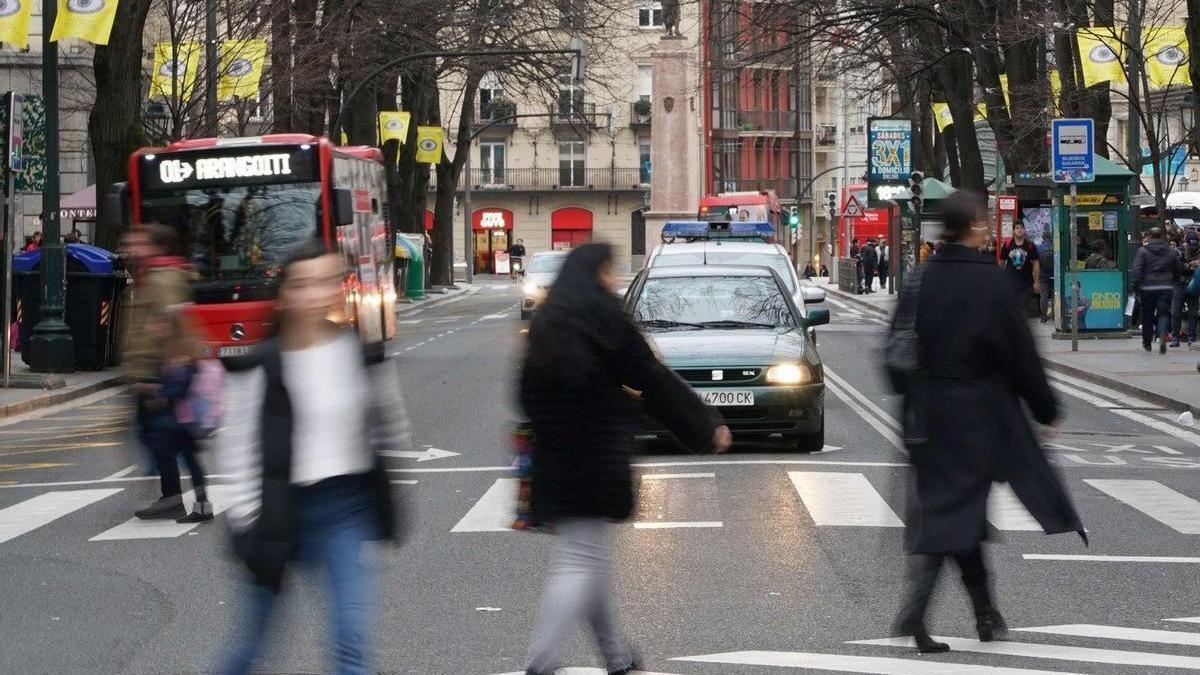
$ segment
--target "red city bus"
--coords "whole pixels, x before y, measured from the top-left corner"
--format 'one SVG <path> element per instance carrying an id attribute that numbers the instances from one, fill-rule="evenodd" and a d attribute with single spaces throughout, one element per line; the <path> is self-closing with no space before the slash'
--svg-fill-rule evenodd
<path id="1" fill-rule="evenodd" d="M 270 334 L 281 261 L 292 247 L 314 236 L 347 256 L 345 321 L 354 326 L 373 355 L 382 359 L 386 342 L 396 334 L 393 252 L 387 215 L 385 174 L 380 150 L 369 147 L 337 147 L 324 138 L 302 134 L 279 134 L 245 138 L 210 138 L 179 141 L 164 148 L 143 148 L 131 155 L 129 193 L 133 226 L 154 222 L 177 228 L 198 278 L 194 284 L 195 314 L 213 356 L 230 357 L 247 354 L 252 345 Z"/>
<path id="2" fill-rule="evenodd" d="M 789 240 L 782 229 L 787 227 L 780 203 L 773 191 L 744 192 L 729 192 L 705 196 L 700 200 L 698 220 L 709 222 L 731 222 L 736 221 L 769 222 L 775 230 L 775 242 L 785 242 Z"/>
<path id="3" fill-rule="evenodd" d="M 839 257 L 848 257 L 852 239 L 858 239 L 861 243 L 872 237 L 877 239 L 888 237 L 888 229 L 889 221 L 887 208 L 867 208 L 867 183 L 853 183 L 842 190 L 839 203 L 839 228 L 837 240 L 842 248 Z M 854 218 L 853 229 L 853 237 L 850 236 L 848 219 L 841 217 L 848 203 L 852 193 L 864 209 L 862 215 Z"/>

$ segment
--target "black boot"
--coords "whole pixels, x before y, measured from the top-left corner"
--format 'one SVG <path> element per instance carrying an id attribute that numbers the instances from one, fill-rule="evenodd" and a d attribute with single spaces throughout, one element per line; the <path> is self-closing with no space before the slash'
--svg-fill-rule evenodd
<path id="1" fill-rule="evenodd" d="M 981 642 L 988 642 L 1007 639 L 1007 626 L 1002 616 L 996 608 L 988 585 L 982 585 L 966 586 L 975 612 L 977 633 Z"/>
<path id="2" fill-rule="evenodd" d="M 942 653 L 950 651 L 950 647 L 948 644 L 936 641 L 930 636 L 925 628 L 921 627 L 914 631 L 912 633 L 918 653 Z"/>
<path id="3" fill-rule="evenodd" d="M 183 505 L 182 495 L 174 495 L 160 498 L 148 507 L 135 512 L 136 518 L 147 520 L 174 520 L 186 516 L 187 512 Z"/>
<path id="4" fill-rule="evenodd" d="M 211 503 L 205 499 L 198 499 L 195 503 L 192 513 L 177 519 L 176 523 L 194 523 L 205 522 L 213 520 L 214 516 Z"/>

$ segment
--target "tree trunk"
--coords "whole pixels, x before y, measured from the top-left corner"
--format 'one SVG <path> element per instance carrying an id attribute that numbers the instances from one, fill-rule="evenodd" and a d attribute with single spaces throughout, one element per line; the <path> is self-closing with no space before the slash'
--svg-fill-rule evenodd
<path id="1" fill-rule="evenodd" d="M 454 219 L 453 207 L 459 179 L 468 154 L 471 150 L 475 102 L 482 73 L 469 69 L 466 76 L 462 95 L 454 159 L 450 161 L 444 155 L 437 167 L 437 193 L 434 217 L 434 273 L 452 274 L 452 250 Z M 465 264 L 471 265 L 474 261 L 464 258 Z M 453 283 L 452 277 L 441 283 Z"/>
<path id="2" fill-rule="evenodd" d="M 1012 126 L 1013 144 L 1010 156 L 1006 156 L 1010 172 L 1016 175 L 1022 172 L 1041 173 L 1047 169 L 1047 156 L 1045 138 L 1047 128 L 1045 111 L 1050 100 L 1048 82 L 1039 67 L 1039 55 L 1042 38 L 1038 36 L 1017 41 L 1005 46 L 1005 61 L 1009 92 L 1009 115 Z"/>
<path id="3" fill-rule="evenodd" d="M 1059 105 L 1064 116 L 1079 117 L 1079 101 L 1076 72 L 1077 72 L 1076 47 L 1073 33 L 1065 30 L 1057 30 L 1054 35 L 1054 46 L 1056 67 L 1059 73 L 1060 85 L 1060 98 Z M 1067 17 L 1071 15 L 1071 7 L 1073 3 L 1069 0 L 1054 0 L 1054 15 L 1061 17 Z"/>
<path id="4" fill-rule="evenodd" d="M 1088 89 L 1087 95 L 1090 106 L 1090 115 L 1094 120 L 1095 125 L 1096 153 L 1109 159 L 1109 149 L 1107 141 L 1112 115 L 1112 107 L 1110 87 L 1108 83 L 1103 83 Z M 1094 12 L 1095 16 L 1094 26 L 1114 27 L 1114 0 L 1095 0 Z"/>
<path id="5" fill-rule="evenodd" d="M 962 51 L 947 54 L 939 68 L 941 81 L 954 122 L 953 128 L 961 181 L 959 187 L 986 194 L 987 189 L 984 176 L 984 169 L 974 123 L 976 108 L 973 101 L 974 81 L 971 55 Z"/>
<path id="6" fill-rule="evenodd" d="M 142 110 L 143 91 L 141 79 L 143 62 L 142 35 L 151 0 L 124 0 L 118 6 L 109 45 L 95 47 L 94 70 L 96 89 L 96 102 L 89 116 L 88 129 L 95 161 L 98 220 L 95 244 L 107 248 L 114 248 L 124 223 L 117 222 L 116 215 L 110 212 L 105 198 L 113 184 L 127 179 L 128 159 L 133 151 L 145 144 Z"/>
<path id="7" fill-rule="evenodd" d="M 1193 115 L 1200 104 L 1200 0 L 1187 0 L 1186 32 L 1189 48 L 1189 54 L 1188 69 L 1191 81 L 1191 91 L 1193 110 Z M 1193 119 L 1191 133 L 1189 140 L 1190 154 L 1194 155 L 1200 153 L 1200 143 L 1197 142 L 1196 125 L 1199 119 Z M 1194 117 L 1200 118 L 1200 114 Z"/>
<path id="8" fill-rule="evenodd" d="M 276 133 L 284 133 L 294 131 L 293 85 L 294 71 L 291 30 L 291 0 L 272 0 L 271 13 L 271 61 L 270 65 L 272 112 L 272 130 Z"/>

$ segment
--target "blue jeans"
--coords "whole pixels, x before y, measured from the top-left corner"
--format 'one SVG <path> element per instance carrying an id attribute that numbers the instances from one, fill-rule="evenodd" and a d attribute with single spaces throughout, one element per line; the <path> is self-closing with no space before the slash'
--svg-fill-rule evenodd
<path id="1" fill-rule="evenodd" d="M 333 671 L 338 675 L 366 675 L 374 671 L 369 666 L 368 641 L 371 621 L 374 613 L 375 574 L 363 556 L 364 543 L 378 538 L 378 526 L 371 500 L 358 482 L 346 483 L 336 479 L 300 489 L 298 503 L 298 544 L 297 561 L 307 569 L 322 568 L 327 577 L 333 623 Z M 224 675 L 243 675 L 249 672 L 265 641 L 278 596 L 266 587 L 247 584 L 247 614 L 245 622 L 233 635 L 234 645 L 225 657 L 220 670 Z"/>

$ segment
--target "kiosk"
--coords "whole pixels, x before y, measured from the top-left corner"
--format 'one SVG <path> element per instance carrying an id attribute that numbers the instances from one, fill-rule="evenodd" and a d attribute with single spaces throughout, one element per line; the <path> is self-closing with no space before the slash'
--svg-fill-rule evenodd
<path id="1" fill-rule="evenodd" d="M 1129 187 L 1133 172 L 1097 154 L 1095 158 L 1095 182 L 1079 185 L 1076 209 L 1076 234 L 1078 245 L 1076 260 L 1070 260 L 1071 224 L 1069 220 L 1069 185 L 1060 185 L 1056 187 L 1054 241 L 1056 256 L 1055 285 L 1055 314 L 1057 330 L 1066 334 L 1071 331 L 1069 286 L 1071 265 L 1076 265 L 1081 289 L 1079 308 L 1079 333 L 1113 333 L 1126 330 L 1125 302 L 1128 292 L 1128 275 L 1134 251 L 1131 235 L 1133 228 L 1129 203 Z"/>

